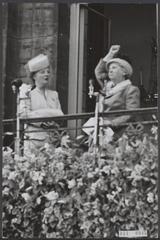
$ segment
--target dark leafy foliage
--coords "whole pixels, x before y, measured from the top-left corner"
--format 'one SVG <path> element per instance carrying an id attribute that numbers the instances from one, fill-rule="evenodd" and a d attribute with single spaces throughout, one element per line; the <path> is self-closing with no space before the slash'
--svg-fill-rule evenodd
<path id="1" fill-rule="evenodd" d="M 54 147 L 53 144 L 46 143 L 42 149 L 34 152 L 22 157 L 15 155 L 10 148 L 3 150 L 3 236 L 8 238 L 17 237 L 26 238 L 30 237 L 63 238 L 85 238 L 92 237 L 97 238 L 112 237 L 116 237 L 119 230 L 148 230 L 148 237 L 157 237 L 158 229 L 158 204 L 157 189 L 158 157 L 157 134 L 157 128 L 153 125 L 151 135 L 143 133 L 139 134 L 133 131 L 127 132 L 115 143 L 102 145 L 100 150 L 94 149 L 84 152 L 78 147 L 78 144 L 70 141 L 67 135 L 61 136 L 61 145 Z"/>

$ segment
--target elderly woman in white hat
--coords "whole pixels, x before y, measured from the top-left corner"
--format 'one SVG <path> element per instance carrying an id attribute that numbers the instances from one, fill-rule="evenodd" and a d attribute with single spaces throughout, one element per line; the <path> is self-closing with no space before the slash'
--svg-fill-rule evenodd
<path id="1" fill-rule="evenodd" d="M 99 104 L 99 112 L 104 112 L 120 110 L 132 110 L 140 107 L 140 92 L 138 87 L 134 86 L 130 80 L 131 74 L 132 76 L 133 71 L 132 67 L 129 62 L 123 59 L 119 58 L 114 58 L 119 51 L 120 47 L 119 45 L 112 45 L 107 55 L 102 59 L 101 58 L 99 62 L 95 69 L 95 74 L 96 78 L 102 89 L 102 96 L 100 93 Z M 128 121 L 133 120 L 131 115 L 125 115 L 117 116 L 109 116 L 103 119 L 100 119 L 100 124 L 105 124 L 103 125 L 110 126 L 104 128 L 104 137 L 102 137 L 102 143 L 111 141 L 114 137 L 118 138 L 122 134 L 124 129 L 120 125 Z M 83 126 L 93 126 L 96 119 L 90 118 Z M 84 131 L 89 135 L 94 135 L 93 128 L 85 129 L 84 127 Z M 103 134 L 99 135 L 103 136 Z"/>
<path id="2" fill-rule="evenodd" d="M 132 110 L 140 107 L 140 92 L 138 87 L 134 86 L 130 80 L 130 78 L 132 75 L 133 71 L 132 67 L 129 62 L 125 60 L 120 58 L 116 58 L 115 55 L 119 52 L 120 46 L 118 45 L 112 45 L 107 55 L 102 59 L 101 58 L 99 62 L 95 69 L 96 78 L 102 88 L 104 93 L 104 97 L 102 100 L 103 108 L 100 110 L 105 112 L 113 110 Z M 131 115 L 125 115 L 116 117 L 115 116 L 104 119 L 104 124 L 112 126 L 116 128 L 121 124 L 131 120 Z"/>
<path id="3" fill-rule="evenodd" d="M 99 62 L 95 69 L 96 78 L 102 89 L 99 99 L 99 112 L 107 112 L 113 110 L 132 110 L 140 107 L 140 92 L 138 87 L 132 85 L 130 78 L 133 72 L 132 67 L 129 62 L 123 59 L 119 58 L 115 58 L 115 55 L 119 52 L 120 46 L 118 45 L 112 45 L 107 55 L 102 59 L 101 58 Z M 113 117 L 109 116 L 104 118 L 100 118 L 100 125 L 105 125 L 106 127 L 102 130 L 100 127 L 100 135 L 101 137 L 99 143 L 101 144 L 106 143 L 110 141 L 114 138 L 120 137 L 123 132 L 124 128 L 119 126 L 124 123 L 132 119 L 131 115 L 126 115 L 116 116 L 114 115 Z M 95 118 L 90 118 L 83 126 L 83 131 L 92 137 L 95 133 L 93 128 L 86 128 L 84 127 L 94 126 L 95 122 Z"/>
<path id="4" fill-rule="evenodd" d="M 55 91 L 48 89 L 48 83 L 50 75 L 50 69 L 48 56 L 43 54 L 39 54 L 39 55 L 35 57 L 28 61 L 28 62 L 25 66 L 27 73 L 33 82 L 32 86 L 27 84 L 23 84 L 20 88 L 20 98 L 22 99 L 20 102 L 20 117 L 27 118 L 50 117 L 59 116 L 63 115 L 63 114 L 59 100 L 58 93 Z M 44 132 L 42 127 L 41 129 L 42 124 L 37 123 L 26 126 L 28 131 L 37 131 L 28 134 L 26 134 L 28 139 L 24 143 L 24 148 L 32 149 L 36 147 L 40 148 L 40 147 L 44 145 L 44 140 L 45 142 L 49 135 L 48 131 Z"/>

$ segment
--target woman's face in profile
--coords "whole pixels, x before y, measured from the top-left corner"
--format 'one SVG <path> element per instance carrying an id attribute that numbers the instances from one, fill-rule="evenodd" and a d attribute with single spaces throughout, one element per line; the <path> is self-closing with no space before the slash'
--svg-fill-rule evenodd
<path id="1" fill-rule="evenodd" d="M 47 68 L 42 69 L 38 71 L 34 74 L 35 85 L 42 88 L 47 86 L 49 79 L 50 74 L 50 70 L 48 66 Z"/>
<path id="2" fill-rule="evenodd" d="M 108 74 L 109 79 L 115 83 L 116 84 L 124 80 L 125 80 L 125 72 L 123 68 L 117 63 L 113 63 L 115 62 L 112 63 L 109 65 Z"/>

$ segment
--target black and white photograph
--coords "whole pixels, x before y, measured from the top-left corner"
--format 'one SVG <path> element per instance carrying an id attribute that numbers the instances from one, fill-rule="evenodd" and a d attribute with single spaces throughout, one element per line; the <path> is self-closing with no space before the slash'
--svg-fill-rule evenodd
<path id="1" fill-rule="evenodd" d="M 68 3 L 48 2 L 5 2 L 1 4 L 2 8 L 2 87 L 3 94 L 2 113 L 2 124 L 3 128 L 2 139 L 2 236 L 5 239 L 24 239 L 33 238 L 40 239 L 59 238 L 82 239 L 89 238 L 93 239 L 114 238 L 158 238 L 158 94 L 157 87 L 160 76 L 160 3 L 100 3 L 91 3 L 72 2 Z"/>

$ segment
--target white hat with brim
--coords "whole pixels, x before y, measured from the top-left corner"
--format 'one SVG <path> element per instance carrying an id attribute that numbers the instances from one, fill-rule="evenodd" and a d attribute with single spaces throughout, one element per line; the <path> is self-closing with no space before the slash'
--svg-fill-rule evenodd
<path id="1" fill-rule="evenodd" d="M 39 55 L 35 57 L 28 61 L 28 62 L 25 66 L 26 71 L 30 73 L 36 72 L 49 66 L 49 61 L 48 56 L 43 54 L 39 54 Z"/>
<path id="2" fill-rule="evenodd" d="M 110 64 L 113 63 L 118 63 L 121 67 L 125 69 L 126 74 L 130 77 L 132 75 L 133 71 L 132 67 L 126 60 L 118 58 L 114 58 L 110 60 L 106 63 L 107 71 L 108 69 Z"/>

